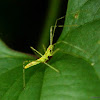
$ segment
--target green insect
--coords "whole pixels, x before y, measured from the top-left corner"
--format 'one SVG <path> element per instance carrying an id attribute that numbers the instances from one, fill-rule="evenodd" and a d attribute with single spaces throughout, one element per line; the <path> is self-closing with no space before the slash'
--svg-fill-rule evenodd
<path id="1" fill-rule="evenodd" d="M 24 66 L 24 63 L 23 66 L 23 86 L 25 89 L 25 69 L 29 68 L 30 67 L 34 66 L 40 63 L 43 63 L 55 71 L 59 73 L 59 70 L 48 64 L 47 62 L 49 59 L 49 57 L 53 56 L 56 52 L 60 50 L 59 48 L 54 51 L 53 50 L 55 45 L 59 43 L 63 43 L 71 46 L 75 48 L 81 50 L 79 51 L 84 51 L 82 49 L 67 42 L 63 41 L 58 42 L 54 44 L 53 43 L 53 39 L 56 27 L 65 27 L 61 25 L 59 26 L 57 26 L 57 21 L 65 17 L 60 17 L 62 18 L 57 19 L 55 23 L 55 26 L 51 26 L 50 31 L 50 44 L 44 54 L 43 56 L 39 51 L 38 51 L 32 47 L 30 48 L 41 56 L 40 58 L 36 60 L 31 62 Z M 78 25 L 73 25 L 76 26 Z M 53 29 L 54 27 L 54 31 Z"/>

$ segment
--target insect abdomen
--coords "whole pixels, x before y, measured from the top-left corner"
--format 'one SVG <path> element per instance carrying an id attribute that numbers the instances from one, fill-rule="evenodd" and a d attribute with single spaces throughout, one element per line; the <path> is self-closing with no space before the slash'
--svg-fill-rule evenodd
<path id="1" fill-rule="evenodd" d="M 41 62 L 35 61 L 33 61 L 31 62 L 24 67 L 26 69 L 32 66 L 39 64 Z"/>

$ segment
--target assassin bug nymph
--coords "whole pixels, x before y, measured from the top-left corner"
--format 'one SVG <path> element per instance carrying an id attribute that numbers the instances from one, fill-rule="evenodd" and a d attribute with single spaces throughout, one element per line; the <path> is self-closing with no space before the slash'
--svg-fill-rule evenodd
<path id="1" fill-rule="evenodd" d="M 40 63 L 43 63 L 49 67 L 57 72 L 59 72 L 59 70 L 50 65 L 45 61 L 48 61 L 50 59 L 48 58 L 52 56 L 59 50 L 61 50 L 59 48 L 54 51 L 53 50 L 55 45 L 62 42 L 63 43 L 64 43 L 73 47 L 81 51 L 84 51 L 82 49 L 67 42 L 63 41 L 58 42 L 53 44 L 53 39 L 56 27 L 65 27 L 63 25 L 57 26 L 57 21 L 65 17 L 66 16 L 62 17 L 56 20 L 55 25 L 56 26 L 51 26 L 50 31 L 50 44 L 44 54 L 43 56 L 39 51 L 38 51 L 32 47 L 30 47 L 30 48 L 41 56 L 40 58 L 34 61 L 31 61 L 31 62 L 24 66 L 24 63 L 23 66 L 23 86 L 25 89 L 25 69 L 30 68 L 28 67 L 34 66 Z M 78 25 L 73 25 L 76 26 Z"/>

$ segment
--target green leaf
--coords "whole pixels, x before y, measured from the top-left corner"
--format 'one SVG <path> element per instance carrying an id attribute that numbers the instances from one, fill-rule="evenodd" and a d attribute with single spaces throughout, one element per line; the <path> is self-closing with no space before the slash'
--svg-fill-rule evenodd
<path id="1" fill-rule="evenodd" d="M 87 1 L 85 0 L 78 2 L 76 1 L 78 0 L 70 0 L 69 4 L 70 8 L 69 6 L 66 18 L 65 25 L 67 24 L 68 25 L 78 25 L 77 29 L 72 27 L 64 28 L 61 38 L 60 36 L 60 40 L 64 40 L 71 44 L 72 44 L 80 48 L 84 51 L 83 53 L 77 50 L 73 50 L 74 49 L 76 48 L 72 48 L 72 51 L 70 49 L 69 51 L 67 45 L 66 47 L 66 51 L 71 53 L 75 53 L 73 54 L 80 56 L 90 63 L 92 64 L 95 69 L 99 77 L 100 77 L 100 66 L 99 68 L 100 62 L 100 28 L 99 30 L 100 24 L 99 25 L 100 21 L 99 19 L 100 17 L 100 12 L 99 7 L 100 1 L 98 0 L 94 1 L 88 0 Z M 74 5 L 76 6 L 72 9 L 71 6 Z"/>
<path id="2" fill-rule="evenodd" d="M 100 98 L 100 28 L 99 30 L 100 24 L 99 25 L 100 14 L 99 16 L 100 11 L 99 9 L 100 1 L 98 0 L 69 0 L 68 9 L 68 10 L 65 21 L 65 25 L 62 33 L 58 41 L 64 41 L 68 43 L 68 44 L 61 43 L 56 45 L 55 48 L 60 48 L 60 51 L 55 54 L 48 63 L 59 70 L 60 72 L 58 73 L 51 69 L 47 66 L 43 64 L 40 64 L 27 69 L 25 74 L 26 76 L 26 86 L 24 90 L 23 87 L 23 71 L 22 73 L 23 65 L 23 61 L 31 59 L 35 60 L 34 59 L 34 58 L 25 54 L 20 53 L 12 50 L 7 47 L 6 46 L 1 40 L 0 43 L 0 100 L 74 100 L 89 100 L 93 98 Z M 67 27 L 65 26 L 69 25 L 72 27 Z M 73 26 L 73 25 L 77 25 L 78 26 Z"/>

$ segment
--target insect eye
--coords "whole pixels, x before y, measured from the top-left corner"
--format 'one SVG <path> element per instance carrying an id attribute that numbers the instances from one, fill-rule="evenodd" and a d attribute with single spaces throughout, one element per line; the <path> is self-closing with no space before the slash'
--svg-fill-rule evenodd
<path id="1" fill-rule="evenodd" d="M 52 49 L 50 49 L 50 52 L 52 52 Z"/>

